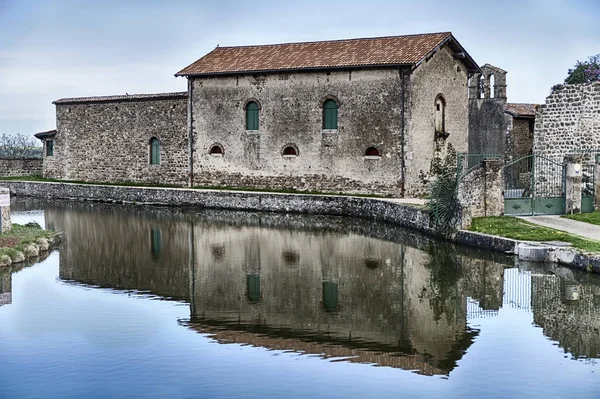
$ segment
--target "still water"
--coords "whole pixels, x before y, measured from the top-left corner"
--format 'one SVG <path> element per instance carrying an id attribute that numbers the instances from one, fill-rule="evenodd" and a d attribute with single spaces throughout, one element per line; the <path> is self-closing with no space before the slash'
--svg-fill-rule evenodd
<path id="1" fill-rule="evenodd" d="M 0 270 L 0 398 L 401 398 L 568 398 L 600 398 L 600 280 L 597 275 L 581 273 L 566 268 L 519 263 L 511 257 L 449 245 L 409 231 L 363 220 L 328 217 L 219 211 L 202 211 L 18 199 L 13 204 L 13 222 L 36 221 L 63 233 L 62 243 L 56 250 L 33 263 Z"/>

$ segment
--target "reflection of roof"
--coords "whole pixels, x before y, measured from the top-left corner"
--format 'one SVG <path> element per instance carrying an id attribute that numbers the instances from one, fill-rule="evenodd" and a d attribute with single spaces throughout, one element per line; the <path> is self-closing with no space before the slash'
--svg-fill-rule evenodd
<path id="1" fill-rule="evenodd" d="M 55 136 L 57 132 L 57 130 L 55 129 L 53 130 L 52 130 L 36 133 L 33 135 L 37 138 L 41 140 L 43 140 L 47 138 L 51 138 Z"/>
<path id="2" fill-rule="evenodd" d="M 187 92 L 174 92 L 170 93 L 142 94 L 103 96 L 69 98 L 65 98 L 54 101 L 53 104 L 61 105 L 68 104 L 89 103 L 112 102 L 137 101 L 146 101 L 168 99 L 178 99 L 187 98 L 188 94 Z"/>
<path id="3" fill-rule="evenodd" d="M 448 43 L 452 49 L 463 58 L 470 71 L 479 71 L 478 66 L 449 32 L 437 33 L 325 41 L 230 47 L 218 47 L 176 74 L 176 76 L 185 76 L 276 71 L 310 70 L 340 68 L 411 65 L 415 65 L 444 44 Z"/>
<path id="4" fill-rule="evenodd" d="M 506 112 L 516 117 L 536 117 L 536 108 L 537 104 L 519 103 L 507 103 L 505 106 L 505 112 Z"/>
<path id="5" fill-rule="evenodd" d="M 352 340 L 344 339 L 337 339 L 330 334 L 306 333 L 299 331 L 273 328 L 265 326 L 253 326 L 234 323 L 226 323 L 203 319 L 199 322 L 187 323 L 188 327 L 200 333 L 207 334 L 222 344 L 245 344 L 275 350 L 299 352 L 306 355 L 317 355 L 325 359 L 334 358 L 353 363 L 363 363 L 414 371 L 424 375 L 448 375 L 456 366 L 457 362 L 471 344 L 478 332 L 474 330 L 468 330 L 457 339 L 447 359 L 439 361 L 432 359 L 430 355 L 415 354 L 413 349 L 386 345 L 374 342 L 364 341 L 355 336 Z"/>

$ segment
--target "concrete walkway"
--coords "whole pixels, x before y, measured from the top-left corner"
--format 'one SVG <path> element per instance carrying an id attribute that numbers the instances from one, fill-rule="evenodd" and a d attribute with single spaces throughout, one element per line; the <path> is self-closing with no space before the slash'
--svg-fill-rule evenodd
<path id="1" fill-rule="evenodd" d="M 547 215 L 545 216 L 538 216 L 520 217 L 520 219 L 543 226 L 563 231 L 586 238 L 600 241 L 600 226 L 596 225 L 560 217 L 561 216 L 553 216 Z"/>

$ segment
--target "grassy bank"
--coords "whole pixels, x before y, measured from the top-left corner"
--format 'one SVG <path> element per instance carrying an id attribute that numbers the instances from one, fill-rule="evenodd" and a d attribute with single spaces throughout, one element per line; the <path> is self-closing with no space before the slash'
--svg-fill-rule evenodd
<path id="1" fill-rule="evenodd" d="M 470 230 L 474 231 L 513 239 L 529 241 L 562 241 L 571 243 L 576 248 L 589 252 L 600 252 L 600 241 L 591 240 L 553 229 L 536 225 L 514 217 L 502 216 L 504 217 L 494 217 L 474 218 Z"/>
<path id="2" fill-rule="evenodd" d="M 54 232 L 42 229 L 37 223 L 29 223 L 25 225 L 13 224 L 11 231 L 0 234 L 0 264 L 13 263 L 22 262 L 27 256 L 31 256 L 36 251 L 43 250 L 47 250 L 49 245 L 48 241 L 52 239 Z M 6 257 L 11 259 L 8 263 Z"/>
<path id="3" fill-rule="evenodd" d="M 562 217 L 591 224 L 600 225 L 600 212 L 593 212 L 589 213 L 584 213 L 568 215 L 563 215 Z"/>

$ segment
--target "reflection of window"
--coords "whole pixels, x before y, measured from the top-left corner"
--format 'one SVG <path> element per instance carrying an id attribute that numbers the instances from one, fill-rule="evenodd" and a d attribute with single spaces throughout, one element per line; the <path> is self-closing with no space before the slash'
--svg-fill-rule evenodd
<path id="1" fill-rule="evenodd" d="M 53 140 L 47 140 L 46 143 L 46 156 L 53 156 Z"/>
<path id="2" fill-rule="evenodd" d="M 323 102 L 323 129 L 338 129 L 338 109 L 337 105 L 335 101 L 330 99 Z"/>
<path id="3" fill-rule="evenodd" d="M 260 274 L 248 274 L 246 284 L 247 282 L 247 292 L 246 294 L 249 301 L 253 303 L 259 302 L 261 297 L 260 288 Z"/>
<path id="4" fill-rule="evenodd" d="M 324 281 L 322 284 L 322 292 L 323 306 L 325 311 L 329 312 L 336 311 L 338 306 L 338 284 L 334 282 L 330 281 Z"/>
<path id="5" fill-rule="evenodd" d="M 155 137 L 152 137 L 150 141 L 150 164 L 160 164 L 160 144 L 159 140 Z"/>
<path id="6" fill-rule="evenodd" d="M 158 229 L 153 229 L 155 228 L 151 229 L 151 251 L 152 255 L 156 257 L 160 255 L 161 251 L 161 231 Z"/>
<path id="7" fill-rule="evenodd" d="M 298 264 L 299 260 L 299 255 L 296 251 L 292 250 L 287 250 L 282 252 L 282 257 L 286 265 L 291 266 Z"/>

